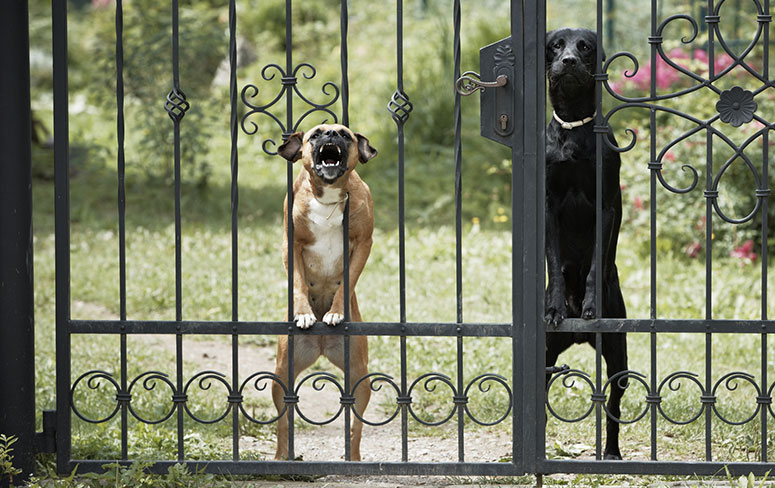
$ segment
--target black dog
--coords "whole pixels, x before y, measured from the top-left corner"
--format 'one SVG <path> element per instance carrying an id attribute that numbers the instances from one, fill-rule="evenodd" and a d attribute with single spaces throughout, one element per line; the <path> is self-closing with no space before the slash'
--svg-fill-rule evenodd
<path id="1" fill-rule="evenodd" d="M 596 154 L 596 135 L 593 130 L 596 105 L 595 98 L 596 33 L 585 29 L 560 29 L 546 33 L 546 68 L 549 84 L 549 96 L 554 109 L 553 117 L 546 129 L 546 255 L 548 271 L 548 284 L 545 300 L 545 321 L 555 327 L 567 317 L 590 319 L 597 317 L 624 318 L 626 313 L 615 263 L 617 241 L 622 217 L 622 203 L 619 179 L 620 155 L 603 143 L 603 189 L 602 310 L 596 310 L 594 250 L 595 246 Z M 626 337 L 624 333 L 607 333 L 602 335 L 602 354 L 606 361 L 608 377 L 627 369 Z M 554 365 L 560 353 L 575 343 L 589 343 L 594 347 L 595 333 L 558 333 L 546 333 L 546 366 Z M 606 432 L 605 459 L 621 459 L 618 442 L 619 424 L 608 418 Z M 620 404 L 626 382 L 613 381 L 607 407 L 613 417 L 620 417 Z M 607 136 L 615 144 L 611 131 Z M 547 383 L 552 375 L 547 369 Z"/>

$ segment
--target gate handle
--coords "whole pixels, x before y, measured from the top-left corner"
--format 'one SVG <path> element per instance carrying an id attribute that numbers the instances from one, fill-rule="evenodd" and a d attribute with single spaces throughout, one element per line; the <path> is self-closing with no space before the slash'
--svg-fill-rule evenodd
<path id="1" fill-rule="evenodd" d="M 472 71 L 467 71 L 456 81 L 455 86 L 456 92 L 464 96 L 469 96 L 478 90 L 483 91 L 488 88 L 492 88 L 505 86 L 508 82 L 508 76 L 504 74 L 498 75 L 494 82 L 482 82 L 479 74 Z"/>

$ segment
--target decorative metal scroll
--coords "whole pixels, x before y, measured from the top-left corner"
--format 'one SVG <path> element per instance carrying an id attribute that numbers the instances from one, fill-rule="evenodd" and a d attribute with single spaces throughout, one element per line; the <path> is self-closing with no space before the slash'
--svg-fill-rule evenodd
<path id="1" fill-rule="evenodd" d="M 758 28 L 754 37 L 741 54 L 737 54 L 730 48 L 719 27 L 721 9 L 725 2 L 718 2 L 705 18 L 709 30 L 715 37 L 714 46 L 721 47 L 721 54 L 729 57 L 730 62 L 716 71 L 714 56 L 708 55 L 708 75 L 700 74 L 684 66 L 665 51 L 663 32 L 673 23 L 682 21 L 688 23 L 692 30 L 691 35 L 680 40 L 682 44 L 689 45 L 698 38 L 699 30 L 698 24 L 694 17 L 684 14 L 672 15 L 660 23 L 654 35 L 649 38 L 649 43 L 656 48 L 656 57 L 652 62 L 662 62 L 677 76 L 682 76 L 693 82 L 692 86 L 669 93 L 656 94 L 654 89 L 648 97 L 629 97 L 617 92 L 608 80 L 608 68 L 623 58 L 629 60 L 633 68 L 623 73 L 625 77 L 631 79 L 637 75 L 641 65 L 635 55 L 628 52 L 619 52 L 610 57 L 603 65 L 603 74 L 599 76 L 608 94 L 621 103 L 607 113 L 604 118 L 606 125 L 617 112 L 630 108 L 643 108 L 672 115 L 691 122 L 694 126 L 670 142 L 660 150 L 655 160 L 649 162 L 648 168 L 655 173 L 661 185 L 669 191 L 675 193 L 688 193 L 696 188 L 699 180 L 699 172 L 691 162 L 683 163 L 681 168 L 692 175 L 692 183 L 684 187 L 676 187 L 667 182 L 663 174 L 663 160 L 670 149 L 704 130 L 708 136 L 716 138 L 731 149 L 733 153 L 712 176 L 712 184 L 704 192 L 704 197 L 710 200 L 717 215 L 725 222 L 739 224 L 751 221 L 761 208 L 761 202 L 771 194 L 767 182 L 744 151 L 757 140 L 765 137 L 767 132 L 775 129 L 775 123 L 767 119 L 765 114 L 756 112 L 759 106 L 755 98 L 769 88 L 775 87 L 775 83 L 746 59 L 765 36 L 765 28 L 772 20 L 772 16 L 765 13 L 762 3 L 755 0 Z M 756 186 L 755 192 L 756 204 L 746 216 L 739 218 L 730 217 L 719 207 L 718 200 L 720 181 L 732 164 L 741 159 L 755 180 Z M 700 91 L 709 90 L 718 97 L 715 107 L 717 113 L 706 119 L 702 119 L 667 106 L 663 102 Z M 761 84 L 752 91 L 737 86 L 724 90 L 715 85 L 737 68 L 743 70 Z M 727 125 L 736 128 L 753 121 L 757 122 L 758 129 L 739 145 L 724 133 Z M 633 148 L 638 140 L 635 130 L 626 129 L 631 141 L 623 147 L 615 147 L 611 140 L 604 138 L 610 148 L 619 152 L 626 152 Z"/>
<path id="2" fill-rule="evenodd" d="M 273 81 L 279 72 L 282 87 L 272 100 L 264 104 L 259 104 L 255 100 L 259 94 L 259 88 L 253 84 L 246 84 L 241 91 L 241 99 L 244 105 L 249 109 L 241 119 L 240 125 L 245 134 L 252 135 L 259 133 L 259 127 L 257 123 L 249 119 L 255 114 L 265 115 L 275 122 L 279 128 L 284 138 L 297 131 L 303 121 L 313 113 L 320 112 L 329 115 L 334 123 L 338 122 L 338 117 L 331 108 L 340 98 L 340 89 L 336 84 L 330 81 L 324 83 L 321 88 L 322 93 L 330 99 L 326 102 L 315 103 L 304 95 L 298 88 L 298 76 L 302 75 L 306 79 L 313 79 L 318 71 L 310 63 L 302 63 L 295 66 L 289 74 L 280 66 L 276 64 L 268 64 L 261 71 L 261 77 L 267 81 Z M 285 97 L 290 99 L 293 95 L 310 107 L 299 117 L 294 121 L 289 121 L 284 124 L 279 117 L 269 110 Z M 267 137 L 262 143 L 263 150 L 270 155 L 278 154 L 269 148 L 269 145 L 276 146 L 276 140 Z"/>
<path id="3" fill-rule="evenodd" d="M 320 426 L 334 422 L 342 413 L 347 406 L 354 403 L 354 397 L 345 395 L 345 388 L 338 377 L 328 372 L 313 372 L 296 383 L 294 391 L 290 392 L 285 383 L 274 373 L 263 371 L 252 373 L 241 384 L 238 390 L 234 390 L 226 375 L 215 371 L 202 371 L 189 378 L 180 392 L 165 373 L 154 371 L 143 372 L 131 381 L 126 391 L 122 391 L 119 383 L 112 373 L 101 370 L 93 370 L 80 375 L 71 386 L 71 407 L 76 416 L 86 422 L 95 424 L 107 422 L 115 417 L 122 405 L 127 405 L 130 413 L 137 420 L 146 424 L 159 424 L 171 418 L 181 408 L 193 420 L 202 424 L 212 424 L 225 420 L 233 409 L 238 409 L 248 421 L 258 424 L 270 424 L 276 422 L 291 407 L 307 423 Z M 351 410 L 359 420 L 368 425 L 375 426 L 385 425 L 396 419 L 402 406 L 406 405 L 413 418 L 419 423 L 426 426 L 442 425 L 453 418 L 458 409 L 462 409 L 473 422 L 485 426 L 498 424 L 508 418 L 513 404 L 513 394 L 508 382 L 503 376 L 490 373 L 480 375 L 471 380 L 462 392 L 458 392 L 449 377 L 438 373 L 429 373 L 419 376 L 409 387 L 407 396 L 401 396 L 401 389 L 391 376 L 375 371 L 353 382 L 353 393 L 359 388 L 369 388 L 376 393 L 386 385 L 396 393 L 394 410 L 381 420 L 371 420 L 355 409 Z M 309 383 L 317 392 L 329 385 L 340 393 L 340 404 L 338 410 L 326 419 L 318 420 L 307 415 L 300 407 L 301 387 Z M 257 419 L 244 408 L 245 394 L 250 388 L 263 393 L 272 382 L 283 390 L 284 406 L 280 412 L 265 419 Z M 450 410 L 439 419 L 429 420 L 423 418 L 413 407 L 413 392 L 417 387 L 433 393 L 440 384 L 449 389 Z M 78 408 L 76 399 L 79 388 L 83 383 L 91 390 L 97 391 L 104 385 L 115 390 L 115 406 L 109 414 L 95 418 Z M 474 387 L 484 394 L 494 391 L 493 386 L 498 387 L 507 400 L 504 412 L 496 412 L 494 420 L 482 420 L 473 413 L 469 401 L 469 392 Z M 155 418 L 148 418 L 131 405 L 145 392 L 156 390 L 157 386 L 168 390 L 170 401 L 168 409 Z M 223 410 L 210 418 L 202 418 L 195 413 L 196 406 L 190 397 L 195 390 L 206 391 L 216 388 L 222 392 Z M 110 405 L 101 401 L 99 405 Z"/>
<path id="4" fill-rule="evenodd" d="M 772 408 L 772 393 L 775 388 L 775 382 L 771 384 L 767 391 L 763 392 L 752 375 L 742 372 L 731 372 L 718 379 L 708 391 L 704 388 L 697 374 L 685 371 L 674 372 L 663 378 L 654 392 L 651 389 L 645 375 L 631 370 L 622 371 L 610 377 L 602 387 L 600 392 L 596 391 L 593 379 L 583 371 L 571 369 L 561 371 L 551 377 L 546 391 L 551 392 L 553 386 L 559 382 L 565 389 L 576 388 L 577 382 L 585 389 L 589 390 L 589 406 L 580 414 L 572 417 L 564 415 L 557 406 L 553 405 L 547 394 L 547 409 L 552 416 L 564 422 L 573 423 L 587 419 L 593 413 L 596 402 L 602 403 L 608 419 L 621 424 L 632 424 L 646 416 L 652 404 L 656 404 L 660 417 L 675 425 L 685 425 L 693 422 L 702 416 L 707 409 L 711 409 L 716 418 L 730 425 L 743 425 L 755 419 L 760 413 L 762 408 L 767 408 L 771 416 L 775 419 L 775 412 Z M 633 380 L 643 392 L 643 409 L 629 418 L 617 417 L 610 412 L 605 404 L 611 386 L 616 383 L 621 387 L 629 389 L 632 396 Z M 723 388 L 730 392 L 735 392 L 743 382 L 755 390 L 755 396 L 749 404 L 756 406 L 751 413 L 740 419 L 731 419 L 724 415 L 719 406 L 718 394 Z M 673 417 L 664 406 L 670 402 L 664 395 L 670 392 L 678 392 L 684 384 L 696 390 L 696 397 L 699 407 L 682 418 Z"/>

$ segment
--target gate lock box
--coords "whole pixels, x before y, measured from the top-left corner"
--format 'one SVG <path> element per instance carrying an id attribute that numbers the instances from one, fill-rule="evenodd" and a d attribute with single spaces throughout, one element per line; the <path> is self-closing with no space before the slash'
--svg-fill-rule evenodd
<path id="1" fill-rule="evenodd" d="M 516 58 L 512 48 L 511 37 L 508 37 L 480 49 L 480 74 L 472 71 L 465 72 L 456 82 L 455 87 L 457 92 L 466 97 L 480 90 L 480 133 L 484 137 L 507 146 L 511 147 L 511 136 L 514 130 L 514 87 Z"/>

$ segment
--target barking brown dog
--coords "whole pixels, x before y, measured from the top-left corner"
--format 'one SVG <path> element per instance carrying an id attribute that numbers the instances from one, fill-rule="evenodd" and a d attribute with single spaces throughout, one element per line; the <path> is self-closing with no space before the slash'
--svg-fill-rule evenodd
<path id="1" fill-rule="evenodd" d="M 293 185 L 294 200 L 292 214 L 294 229 L 292 252 L 294 265 L 293 276 L 294 321 L 299 328 L 308 330 L 317 320 L 333 327 L 344 320 L 343 258 L 343 214 L 345 202 L 349 199 L 349 292 L 351 321 L 360 322 L 361 318 L 354 290 L 370 252 L 374 222 L 372 197 L 369 189 L 354 169 L 358 163 L 365 163 L 378 153 L 369 143 L 368 139 L 344 126 L 336 125 L 318 125 L 305 134 L 299 132 L 292 134 L 278 150 L 279 154 L 289 161 L 302 160 L 304 166 Z M 344 371 L 344 339 L 340 336 L 312 335 L 297 335 L 294 344 L 294 378 L 322 355 Z M 352 336 L 351 341 L 351 392 L 354 383 L 367 374 L 368 346 L 366 336 Z M 286 413 L 278 420 L 276 460 L 286 459 L 288 455 L 288 419 Z M 284 382 L 288 377 L 288 337 L 280 335 L 278 339 L 276 373 Z M 351 460 L 360 461 L 361 421 L 353 417 L 351 432 Z M 362 416 L 370 398 L 370 387 L 361 384 L 354 393 L 356 411 Z M 275 405 L 279 413 L 284 407 L 284 390 L 275 382 L 272 391 Z M 283 254 L 287 271 L 289 246 L 287 240 L 287 196 L 285 202 Z"/>

